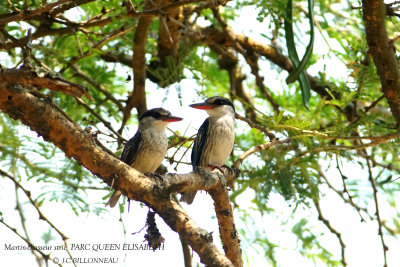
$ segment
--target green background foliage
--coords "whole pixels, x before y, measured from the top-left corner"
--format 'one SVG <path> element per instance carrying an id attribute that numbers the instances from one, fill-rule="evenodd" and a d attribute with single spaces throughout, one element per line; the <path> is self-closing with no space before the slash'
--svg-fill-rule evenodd
<path id="1" fill-rule="evenodd" d="M 154 19 L 149 31 L 146 47 L 147 71 L 158 80 L 157 84 L 147 80 L 156 89 L 151 91 L 167 96 L 175 90 L 179 93 L 175 103 L 181 103 L 186 90 L 192 91 L 201 96 L 223 95 L 233 97 L 238 114 L 244 115 L 246 107 L 250 107 L 257 115 L 254 122 L 274 133 L 279 140 L 290 139 L 290 143 L 259 151 L 246 159 L 240 167 L 241 173 L 231 193 L 231 199 L 239 218 L 241 238 L 253 247 L 260 246 L 259 254 L 267 258 L 271 266 L 281 266 L 274 252 L 280 245 L 269 240 L 268 229 L 262 230 L 252 217 L 254 213 L 273 216 L 277 211 L 269 205 L 271 195 L 283 197 L 293 214 L 290 218 L 281 219 L 282 228 L 291 224 L 291 232 L 298 241 L 298 254 L 329 266 L 342 265 L 340 253 L 328 251 L 320 242 L 321 232 L 314 227 L 318 218 L 308 218 L 297 213 L 298 209 L 314 209 L 327 191 L 342 196 L 344 202 L 356 209 L 360 208 L 361 219 L 376 220 L 374 195 L 369 176 L 375 181 L 380 201 L 391 209 L 380 223 L 385 236 L 397 236 L 400 231 L 398 206 L 400 185 L 399 172 L 400 168 L 398 138 L 363 149 L 355 148 L 370 141 L 361 137 L 382 137 L 396 132 L 397 126 L 381 90 L 381 84 L 374 64 L 369 54 L 362 19 L 361 3 L 357 1 L 320 1 L 314 2 L 316 45 L 305 69 L 327 93 L 328 98 L 313 90 L 306 110 L 298 81 L 286 86 L 288 73 L 265 57 L 257 55 L 260 74 L 267 89 L 280 108 L 276 112 L 257 84 L 245 57 L 232 47 L 220 47 L 238 57 L 238 66 L 246 76 L 242 83 L 254 103 L 240 99 L 231 89 L 229 73 L 219 65 L 221 56 L 210 48 L 211 40 L 179 47 L 179 60 L 172 57 L 167 58 L 167 65 L 155 68 L 149 63 L 158 60 L 157 48 L 160 20 Z M 82 128 L 91 127 L 98 132 L 98 139 L 113 151 L 119 151 L 124 143 L 97 118 L 104 118 L 116 131 L 120 127 L 123 116 L 121 108 L 132 90 L 132 68 L 117 58 L 113 61 L 104 58 L 108 53 L 126 56 L 130 61 L 132 54 L 132 43 L 139 18 L 126 16 L 126 8 L 118 1 L 94 1 L 70 10 L 56 21 L 33 20 L 12 22 L 5 25 L 0 35 L 4 41 L 10 38 L 5 33 L 17 39 L 26 37 L 28 28 L 55 30 L 90 20 L 96 16 L 114 19 L 105 25 L 87 28 L 77 28 L 71 33 L 49 35 L 33 41 L 34 65 L 48 69 L 69 81 L 87 86 L 94 101 L 84 101 L 97 117 L 72 97 L 45 89 L 40 91 Z M 97 203 L 88 203 L 87 196 L 91 189 L 104 190 L 105 198 L 109 190 L 95 177 L 76 162 L 65 157 L 63 152 L 39 138 L 25 126 L 1 112 L 0 117 L 0 168 L 13 175 L 22 184 L 37 183 L 43 188 L 41 194 L 32 196 L 39 207 L 48 202 L 67 202 L 75 214 L 90 213 L 107 216 L 101 200 Z M 254 20 L 254 29 L 244 33 L 254 35 L 265 44 L 273 44 L 287 56 L 284 25 L 286 1 L 236 1 L 219 8 L 222 19 L 235 30 L 235 25 L 244 21 L 238 19 L 250 10 L 256 10 L 258 21 Z M 310 32 L 306 1 L 293 1 L 293 16 L 294 42 L 301 58 L 308 44 Z M 265 134 L 238 120 L 235 147 L 229 165 L 250 148 L 271 141 Z M 222 28 L 210 9 L 205 8 L 184 19 L 204 27 Z M 20 47 L 2 48 L 0 64 L 6 68 L 19 67 L 23 59 Z M 12 1 L 13 7 L 7 1 L 0 5 L 0 15 L 27 8 L 32 10 L 41 6 L 41 1 Z M 398 33 L 400 29 L 399 17 L 389 17 L 387 21 L 388 34 L 394 41 L 395 49 L 399 49 Z M 333 171 L 343 184 L 333 188 L 327 184 Z M 254 197 L 242 207 L 241 196 L 251 193 Z M 142 1 L 132 1 L 138 12 L 144 9 Z M 114 39 L 112 33 L 129 29 L 133 29 Z M 183 81 L 189 81 L 194 85 L 190 88 L 178 86 Z M 137 117 L 132 115 L 127 125 L 136 125 Z M 190 147 L 190 142 L 176 148 L 182 152 Z M 247 257 L 247 264 L 252 267 L 252 259 Z M 43 233 L 43 238 L 47 240 L 50 233 Z M 182 34 L 192 29 L 181 28 Z M 193 8 L 200 3 L 186 5 Z M 153 98 L 148 92 L 147 102 Z M 7 215 L 2 213 L 2 219 L 7 220 Z M 325 234 L 333 231 L 327 227 Z M 348 166 L 357 166 L 349 171 Z"/>

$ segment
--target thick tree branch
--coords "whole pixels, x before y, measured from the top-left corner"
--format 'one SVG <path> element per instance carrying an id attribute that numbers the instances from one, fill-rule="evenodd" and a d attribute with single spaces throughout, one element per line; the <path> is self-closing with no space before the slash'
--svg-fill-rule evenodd
<path id="1" fill-rule="evenodd" d="M 288 57 L 282 54 L 276 47 L 264 44 L 256 41 L 250 38 L 243 34 L 237 34 L 231 29 L 227 27 L 226 32 L 230 35 L 229 39 L 235 40 L 245 51 L 258 54 L 264 57 L 288 72 L 292 71 L 293 67 L 291 62 Z M 201 34 L 206 37 L 204 40 L 215 42 L 221 44 L 228 46 L 232 46 L 232 44 L 227 38 L 225 34 L 221 31 L 213 27 L 201 29 Z M 327 93 L 331 90 L 325 85 L 321 84 L 319 80 L 308 74 L 307 75 L 307 79 L 309 80 L 312 90 L 319 94 L 319 95 L 328 99 L 332 99 L 331 94 L 335 95 L 336 98 L 338 94 L 334 92 Z"/>
<path id="2" fill-rule="evenodd" d="M 178 6 L 169 9 L 164 13 L 159 16 L 160 23 L 159 28 L 159 39 L 157 43 L 158 47 L 158 56 L 160 60 L 163 67 L 167 65 L 166 61 L 168 56 L 172 57 L 177 60 L 179 59 L 179 43 L 180 35 L 179 26 L 175 23 L 170 20 L 170 16 L 176 20 L 181 21 L 182 19 L 182 6 Z M 164 1 L 164 3 L 169 5 L 179 3 L 181 2 L 168 1 Z"/>
<path id="3" fill-rule="evenodd" d="M 168 193 L 186 191 L 182 185 L 187 184 L 189 189 L 198 189 L 195 181 L 202 181 L 205 190 L 211 190 L 220 183 L 220 178 L 210 172 L 205 180 L 199 173 L 189 174 L 195 178 L 184 181 L 185 175 L 178 176 L 180 184 L 175 184 L 168 179 L 165 187 L 159 186 L 160 182 L 143 175 L 106 152 L 95 142 L 94 138 L 68 119 L 50 104 L 17 85 L 0 82 L 0 109 L 12 117 L 27 125 L 46 140 L 53 143 L 62 150 L 69 157 L 73 158 L 109 185 L 115 180 L 115 186 L 131 199 L 144 202 L 155 210 L 173 230 L 178 232 L 199 255 L 203 263 L 209 266 L 232 266 L 231 262 L 218 250 L 212 242 L 212 236 L 195 224 L 177 202 L 171 199 Z"/>
<path id="4" fill-rule="evenodd" d="M 239 267 L 243 266 L 242 256 L 242 252 L 240 246 L 239 235 L 234 224 L 233 211 L 232 205 L 230 203 L 228 191 L 225 185 L 220 185 L 217 189 L 209 191 L 211 196 L 213 199 L 215 209 L 218 221 L 219 227 L 220 236 L 222 241 L 224 250 L 226 255 L 231 261 L 235 267 Z"/>
<path id="5" fill-rule="evenodd" d="M 264 96 L 272 106 L 276 114 L 280 113 L 279 112 L 279 106 L 277 102 L 273 98 L 270 92 L 269 92 L 264 84 L 264 77 L 261 76 L 259 72 L 258 59 L 258 55 L 255 54 L 253 50 L 244 49 L 238 42 L 237 40 L 232 37 L 231 31 L 226 23 L 220 15 L 218 8 L 212 8 L 214 16 L 222 28 L 223 32 L 230 42 L 236 51 L 242 54 L 251 69 L 252 74 L 254 75 L 256 80 L 256 84 Z"/>
<path id="6" fill-rule="evenodd" d="M 54 91 L 58 91 L 68 95 L 80 98 L 83 94 L 90 99 L 92 99 L 88 92 L 87 88 L 77 84 L 69 82 L 57 76 L 42 69 L 38 68 L 34 69 L 35 68 L 22 67 L 19 69 L 5 69 L 0 66 L 0 81 L 3 83 L 16 83 L 24 85 L 31 85 L 36 86 L 40 88 L 46 88 Z"/>
<path id="7" fill-rule="evenodd" d="M 400 71 L 397 58 L 396 57 L 396 49 L 388 36 L 385 23 L 386 15 L 386 6 L 383 0 L 363 0 L 362 3 L 363 16 L 368 46 L 379 75 L 383 91 L 390 107 L 392 113 L 398 125 L 400 125 Z"/>
<path id="8" fill-rule="evenodd" d="M 26 10 L 16 13 L 16 12 L 8 14 L 2 18 L 0 18 L 0 25 L 4 25 L 10 22 L 14 21 L 18 21 L 27 20 L 34 16 L 40 15 L 41 14 L 45 12 L 48 12 L 56 7 L 69 2 L 76 2 L 72 0 L 59 0 L 59 1 L 45 5 L 41 7 L 34 10 Z"/>
<path id="9" fill-rule="evenodd" d="M 125 125 L 128 119 L 130 118 L 132 109 L 136 107 L 139 116 L 147 110 L 147 105 L 145 92 L 146 70 L 146 57 L 145 59 L 147 38 L 150 26 L 153 20 L 153 16 L 140 16 L 139 19 L 133 42 L 133 51 L 132 64 L 134 80 L 134 86 L 133 90 L 127 99 L 125 107 L 123 111 L 123 117 L 121 125 L 119 132 L 121 132 Z M 145 9 L 150 8 L 159 3 L 159 1 L 146 1 Z"/>

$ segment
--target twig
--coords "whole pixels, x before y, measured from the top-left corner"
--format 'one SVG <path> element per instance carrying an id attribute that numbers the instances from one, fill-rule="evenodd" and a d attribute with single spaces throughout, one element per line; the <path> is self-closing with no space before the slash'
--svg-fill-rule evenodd
<path id="1" fill-rule="evenodd" d="M 102 122 L 104 126 L 110 130 L 111 132 L 117 136 L 118 142 L 122 142 L 122 141 L 126 142 L 126 139 L 121 136 L 118 132 L 114 130 L 110 122 L 104 119 L 96 112 L 91 108 L 84 102 L 80 99 L 79 98 L 75 98 L 76 102 L 87 110 L 101 122 Z"/>
<path id="2" fill-rule="evenodd" d="M 116 38 L 134 30 L 136 28 L 134 27 L 129 28 L 124 30 L 124 26 L 120 28 L 115 30 L 110 33 L 110 35 L 104 38 L 96 43 L 88 50 L 80 56 L 74 57 L 67 65 L 67 66 L 62 68 L 59 72 L 62 73 L 67 69 L 76 63 L 80 60 L 91 55 L 94 51 L 94 50 L 98 50 L 107 43 Z"/>
<path id="3" fill-rule="evenodd" d="M 301 153 L 299 153 L 297 157 L 301 157 L 309 153 L 330 152 L 338 151 L 361 150 L 366 148 L 371 147 L 377 146 L 383 143 L 385 143 L 398 137 L 400 134 L 399 132 L 396 132 L 396 133 L 379 136 L 356 137 L 342 137 L 343 139 L 352 140 L 368 139 L 372 140 L 374 140 L 368 143 L 363 143 L 356 145 L 346 146 L 348 145 L 339 145 L 323 146 L 319 146 L 305 151 Z M 341 139 L 336 137 L 335 138 L 326 136 L 326 139 Z M 293 140 L 296 137 L 292 137 Z"/>
<path id="4" fill-rule="evenodd" d="M 273 140 L 273 141 L 262 144 L 257 145 L 244 152 L 234 163 L 234 167 L 237 168 L 241 165 L 246 158 L 253 154 L 262 150 L 267 150 L 272 147 L 281 144 L 286 144 L 291 142 L 291 140 L 290 139 L 278 140 Z"/>
<path id="5" fill-rule="evenodd" d="M 371 215 L 370 215 L 367 208 L 361 207 L 356 204 L 355 203 L 350 201 L 349 199 L 345 197 L 344 192 L 335 188 L 329 181 L 325 175 L 320 171 L 319 172 L 320 177 L 322 177 L 328 187 L 333 191 L 346 203 L 352 206 L 354 209 L 362 211 L 366 214 L 371 221 L 376 219 Z M 386 230 L 393 235 L 396 235 L 397 231 L 397 230 L 391 228 L 384 222 L 382 222 L 383 225 Z"/>
<path id="6" fill-rule="evenodd" d="M 108 99 L 112 101 L 118 108 L 121 112 L 123 109 L 123 107 L 121 103 L 122 101 L 117 99 L 101 84 L 97 82 L 94 78 L 90 77 L 85 73 L 76 65 L 72 65 L 71 67 L 75 74 L 85 80 L 103 94 L 105 95 L 106 99 Z"/>
<path id="7" fill-rule="evenodd" d="M 71 260 L 73 259 L 73 258 L 70 251 L 69 250 L 67 241 L 68 237 L 57 228 L 52 222 L 48 220 L 46 216 L 45 217 L 38 206 L 32 198 L 30 192 L 25 189 L 14 177 L 0 169 L 0 174 L 8 178 L 14 182 L 16 186 L 22 190 L 25 194 L 34 208 L 35 208 L 39 215 L 39 219 L 44 221 L 48 223 L 50 226 L 52 228 L 60 235 L 64 243 L 66 251 L 68 254 Z M 76 262 L 72 261 L 74 265 L 76 267 Z"/>
<path id="8" fill-rule="evenodd" d="M 377 197 L 378 191 L 376 185 L 375 180 L 372 174 L 371 166 L 370 161 L 369 159 L 366 159 L 367 164 L 368 168 L 369 178 L 370 183 L 373 190 L 373 195 L 375 203 L 376 213 L 375 213 L 378 224 L 378 233 L 380 237 L 382 245 L 383 251 L 384 263 L 384 267 L 387 267 L 387 254 L 388 248 L 385 242 L 382 229 L 383 228 L 379 210 L 378 199 L 378 195 Z"/>
<path id="9" fill-rule="evenodd" d="M 235 118 L 241 120 L 245 122 L 252 128 L 258 129 L 259 130 L 263 132 L 269 137 L 270 141 L 277 140 L 278 140 L 274 134 L 269 130 L 265 127 L 258 124 L 254 122 L 250 119 L 244 117 L 236 113 L 235 116 Z"/>
<path id="10" fill-rule="evenodd" d="M 8 224 L 1 218 L 0 219 L 0 223 L 1 223 L 16 234 L 19 237 L 26 242 L 31 249 L 36 251 L 41 254 L 41 255 L 46 262 L 47 264 L 48 260 L 52 260 L 54 262 L 51 256 L 47 254 L 44 253 L 40 250 L 27 239 L 20 234 L 18 232 L 15 228 L 12 227 Z M 59 266 L 63 266 L 59 263 L 55 263 Z"/>
<path id="11" fill-rule="evenodd" d="M 366 113 L 371 109 L 377 105 L 381 100 L 385 98 L 385 95 L 381 95 L 381 96 L 367 107 L 365 108 L 364 112 Z"/>
<path id="12" fill-rule="evenodd" d="M 214 7 L 212 11 L 216 19 L 221 26 L 223 31 L 226 36 L 232 43 L 235 49 L 241 54 L 242 54 L 246 61 L 250 67 L 252 72 L 256 79 L 256 83 L 260 90 L 268 101 L 269 101 L 275 112 L 277 115 L 279 112 L 279 106 L 268 91 L 267 91 L 265 86 L 263 82 L 264 78 L 259 74 L 259 69 L 258 65 L 257 58 L 254 54 L 254 50 L 245 50 L 233 36 L 230 32 L 227 25 L 220 15 L 218 9 Z"/>
<path id="13" fill-rule="evenodd" d="M 349 201 L 353 207 L 355 207 L 361 219 L 361 222 L 365 222 L 365 220 L 362 215 L 361 216 L 360 210 L 356 204 L 354 202 L 352 197 L 349 192 L 347 188 L 346 182 L 347 176 L 344 175 L 341 170 L 339 162 L 338 155 L 336 155 L 336 167 L 338 170 L 342 180 L 343 187 L 343 191 L 346 195 L 347 194 Z"/>
<path id="14" fill-rule="evenodd" d="M 13 10 L 17 12 L 21 12 L 21 10 L 16 7 L 10 0 L 7 0 L 8 4 L 12 7 Z"/>
<path id="15" fill-rule="evenodd" d="M 168 128 L 166 128 L 174 134 L 174 137 L 178 138 L 178 142 L 170 144 L 169 143 L 168 149 L 172 147 L 174 147 L 178 146 L 174 153 L 171 157 L 167 157 L 171 163 L 172 165 L 172 162 L 176 162 L 177 163 L 174 169 L 176 171 L 179 164 L 183 162 L 182 161 L 186 154 L 193 144 L 192 142 L 189 147 L 185 150 L 181 157 L 178 161 L 174 160 L 175 156 L 178 152 L 183 146 L 186 142 L 194 140 L 194 136 L 196 135 L 193 135 L 189 137 L 184 137 L 189 127 L 189 124 L 188 126 L 183 134 L 183 136 L 181 136 L 175 133 L 175 132 Z"/>
<path id="16" fill-rule="evenodd" d="M 341 248 L 341 261 L 343 265 L 343 266 L 347 266 L 347 263 L 345 257 L 345 250 L 346 246 L 343 240 L 340 232 L 333 227 L 330 223 L 328 219 L 327 219 L 323 216 L 319 201 L 316 199 L 314 199 L 314 203 L 318 213 L 318 219 L 324 223 L 326 227 L 330 230 L 331 233 L 335 234 L 337 238 L 339 241 Z"/>
<path id="17" fill-rule="evenodd" d="M 97 187 L 93 186 L 82 186 L 74 183 L 66 179 L 65 178 L 65 174 L 61 172 L 62 173 L 59 173 L 55 172 L 48 168 L 44 167 L 42 167 L 34 163 L 27 159 L 25 155 L 17 152 L 13 150 L 9 150 L 1 144 L 0 145 L 0 151 L 7 154 L 12 155 L 12 156 L 17 158 L 23 162 L 28 168 L 36 170 L 42 174 L 44 174 L 48 177 L 53 177 L 59 180 L 64 184 L 75 189 L 76 190 L 80 189 L 84 190 L 88 189 L 89 190 L 106 190 L 106 188 Z"/>
<path id="18" fill-rule="evenodd" d="M 138 12 L 131 12 L 130 14 L 131 16 L 150 15 L 156 15 L 164 13 L 166 10 L 189 4 L 199 2 L 205 2 L 209 0 L 182 0 L 180 1 L 176 1 L 164 6 L 156 7 L 158 8 L 149 9 Z"/>
<path id="19" fill-rule="evenodd" d="M 4 25 L 10 22 L 15 21 L 20 21 L 28 19 L 30 17 L 42 14 L 42 13 L 47 12 L 51 10 L 55 7 L 68 2 L 73 2 L 73 0 L 59 0 L 59 1 L 45 5 L 41 7 L 34 10 L 24 11 L 20 12 L 17 14 L 11 14 L 7 17 L 0 19 L 0 25 Z"/>
<path id="20" fill-rule="evenodd" d="M 18 186 L 15 185 L 16 206 L 16 210 L 17 210 L 21 219 L 21 224 L 27 240 L 30 242 L 31 242 L 28 231 L 26 227 L 26 219 L 22 209 L 20 201 L 19 202 Z M 33 255 L 34 255 L 39 266 L 42 266 L 41 262 L 41 258 L 31 246 L 30 248 Z"/>

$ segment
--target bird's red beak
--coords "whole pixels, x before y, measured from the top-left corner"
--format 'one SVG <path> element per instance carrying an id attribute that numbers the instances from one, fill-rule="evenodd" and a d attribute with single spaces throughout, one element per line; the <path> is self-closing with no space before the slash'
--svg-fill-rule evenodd
<path id="1" fill-rule="evenodd" d="M 182 118 L 174 116 L 168 116 L 164 118 L 163 117 L 163 121 L 171 122 L 175 122 L 183 120 L 182 119 Z"/>
<path id="2" fill-rule="evenodd" d="M 205 110 L 212 109 L 216 106 L 206 103 L 196 103 L 194 104 L 188 105 L 193 108 L 198 109 Z"/>

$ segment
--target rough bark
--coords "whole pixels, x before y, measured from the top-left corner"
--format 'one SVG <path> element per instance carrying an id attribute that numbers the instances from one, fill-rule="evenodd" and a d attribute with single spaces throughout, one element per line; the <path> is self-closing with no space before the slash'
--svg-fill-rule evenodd
<path id="1" fill-rule="evenodd" d="M 385 23 L 387 7 L 383 1 L 379 0 L 363 0 L 362 3 L 363 17 L 365 28 L 367 41 L 369 49 L 369 53 L 371 54 L 379 75 L 383 91 L 390 107 L 392 113 L 398 125 L 400 125 L 400 72 L 396 56 L 396 50 L 393 43 L 390 40 L 388 36 Z"/>
<path id="2" fill-rule="evenodd" d="M 53 74 L 38 68 L 37 69 L 25 67 L 21 67 L 20 69 L 5 69 L 0 66 L 0 81 L 3 83 L 9 83 L 7 84 L 17 83 L 23 85 L 35 86 L 41 88 L 47 88 L 54 91 L 58 91 L 71 96 L 78 97 L 82 97 L 83 94 L 90 99 L 92 98 L 88 93 L 87 88 L 77 84 L 69 82 Z"/>
<path id="3" fill-rule="evenodd" d="M 164 14 L 160 14 L 159 39 L 157 44 L 158 46 L 158 55 L 160 59 L 163 66 L 166 66 L 166 57 L 170 56 L 176 59 L 180 58 L 178 52 L 179 48 L 179 43 L 180 35 L 179 26 L 170 19 L 171 18 L 178 21 L 182 21 L 182 6 L 178 6 L 170 9 Z M 170 4 L 174 1 L 165 1 L 164 4 Z"/>
<path id="4" fill-rule="evenodd" d="M 240 242 L 238 233 L 236 230 L 234 222 L 232 205 L 230 204 L 228 191 L 223 185 L 218 188 L 210 191 L 211 197 L 213 198 L 214 204 L 215 209 L 218 221 L 219 227 L 220 236 L 223 243 L 223 247 L 226 255 L 231 261 L 235 267 L 239 267 L 243 266 L 243 262 L 241 257 L 242 253 L 240 246 Z"/>
<path id="5" fill-rule="evenodd" d="M 138 24 L 135 34 L 133 42 L 133 51 L 132 64 L 134 80 L 134 86 L 133 90 L 129 96 L 123 113 L 123 117 L 122 124 L 120 130 L 121 131 L 131 114 L 132 109 L 135 107 L 137 108 L 139 116 L 147 110 L 147 106 L 145 92 L 146 68 L 146 61 L 145 57 L 146 49 L 146 44 L 148 33 L 149 28 L 152 22 L 153 18 L 152 16 L 146 16 L 140 18 Z"/>

